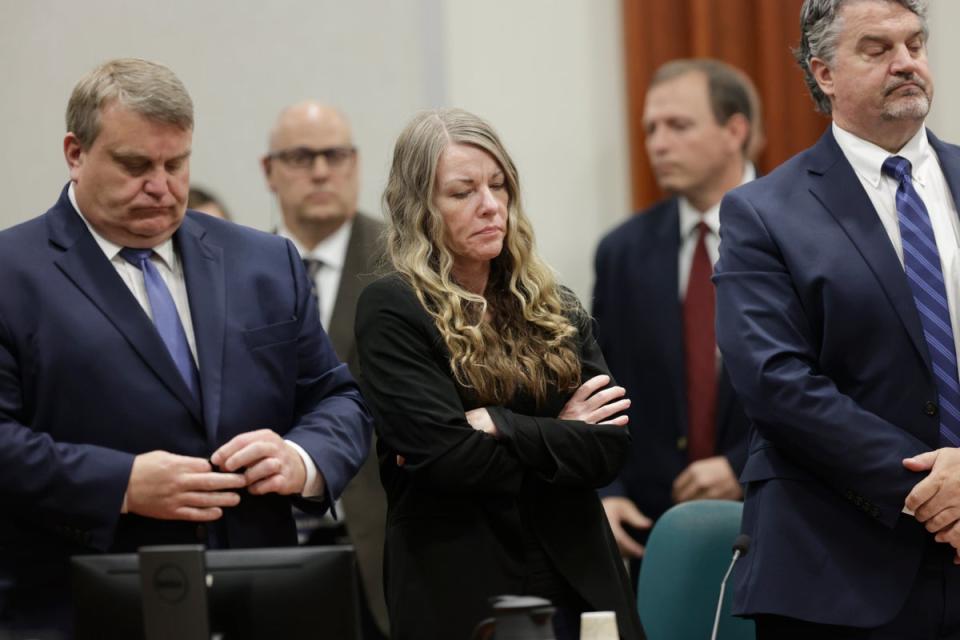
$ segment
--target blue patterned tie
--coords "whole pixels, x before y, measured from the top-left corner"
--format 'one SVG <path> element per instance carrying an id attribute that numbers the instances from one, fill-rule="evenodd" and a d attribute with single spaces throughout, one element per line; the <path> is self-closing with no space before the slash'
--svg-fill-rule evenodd
<path id="1" fill-rule="evenodd" d="M 199 378 L 187 338 L 173 299 L 161 275 L 150 259 L 153 249 L 143 249 L 125 248 L 120 251 L 120 256 L 143 272 L 145 286 L 154 323 L 176 366 L 192 394 L 199 399 Z"/>
<path id="2" fill-rule="evenodd" d="M 912 183 L 911 164 L 907 159 L 899 156 L 891 156 L 884 161 L 883 172 L 897 180 L 896 205 L 903 247 L 904 269 L 916 304 L 932 364 L 939 399 L 941 444 L 948 446 L 960 446 L 960 386 L 955 345 L 940 257 L 927 209 Z"/>

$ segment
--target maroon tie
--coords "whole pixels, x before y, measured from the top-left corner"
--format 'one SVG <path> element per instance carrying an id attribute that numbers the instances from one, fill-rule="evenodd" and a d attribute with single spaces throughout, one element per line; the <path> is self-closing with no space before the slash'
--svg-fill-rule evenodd
<path id="1" fill-rule="evenodd" d="M 686 385 L 686 392 L 688 411 L 688 457 L 692 461 L 713 456 L 715 452 L 715 428 L 717 385 L 715 324 L 715 292 L 711 280 L 712 266 L 704 239 L 709 230 L 705 223 L 700 222 L 697 228 L 698 236 L 694 252 L 683 308 Z"/>

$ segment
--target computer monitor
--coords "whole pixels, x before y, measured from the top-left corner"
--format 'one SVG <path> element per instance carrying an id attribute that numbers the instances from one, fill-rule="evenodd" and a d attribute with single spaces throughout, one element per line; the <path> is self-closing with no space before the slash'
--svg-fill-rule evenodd
<path id="1" fill-rule="evenodd" d="M 359 638 L 359 590 L 354 551 L 351 546 L 328 546 L 206 551 L 206 573 L 211 576 L 207 594 L 211 637 L 226 640 L 251 640 L 265 638 L 329 638 L 355 640 Z M 136 640 L 144 637 L 138 554 L 106 554 L 73 557 L 73 589 L 76 640 Z"/>

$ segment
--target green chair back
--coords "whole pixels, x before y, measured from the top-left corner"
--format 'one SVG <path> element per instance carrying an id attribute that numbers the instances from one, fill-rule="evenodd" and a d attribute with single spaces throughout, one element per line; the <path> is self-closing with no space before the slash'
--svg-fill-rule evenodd
<path id="1" fill-rule="evenodd" d="M 649 640 L 710 640 L 721 582 L 732 558 L 732 545 L 739 532 L 742 507 L 740 502 L 721 500 L 701 500 L 678 504 L 662 515 L 650 533 L 641 567 L 638 588 L 638 611 Z M 717 640 L 753 640 L 755 636 L 754 622 L 730 616 L 733 585 L 731 579 L 727 583 Z"/>

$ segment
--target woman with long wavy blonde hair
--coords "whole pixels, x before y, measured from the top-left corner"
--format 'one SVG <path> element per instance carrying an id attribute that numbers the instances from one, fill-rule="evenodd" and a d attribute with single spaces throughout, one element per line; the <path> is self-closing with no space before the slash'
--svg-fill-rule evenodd
<path id="1" fill-rule="evenodd" d="M 367 287 L 359 302 L 356 327 L 364 393 L 377 419 L 381 476 L 389 498 L 384 575 L 393 638 L 468 638 L 473 627 L 489 613 L 489 597 L 507 593 L 546 597 L 555 605 L 554 627 L 558 638 L 577 638 L 581 611 L 616 610 L 622 639 L 643 637 L 626 576 L 595 490 L 614 479 L 628 449 L 624 389 L 613 385 L 591 333 L 591 321 L 570 291 L 560 287 L 535 250 L 532 227 L 522 208 L 517 170 L 490 124 L 461 109 L 418 114 L 398 138 L 384 201 L 388 219 L 387 254 L 393 272 Z"/>

